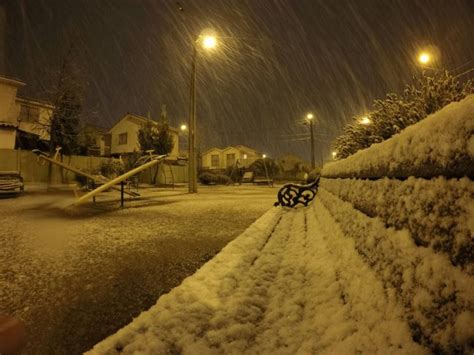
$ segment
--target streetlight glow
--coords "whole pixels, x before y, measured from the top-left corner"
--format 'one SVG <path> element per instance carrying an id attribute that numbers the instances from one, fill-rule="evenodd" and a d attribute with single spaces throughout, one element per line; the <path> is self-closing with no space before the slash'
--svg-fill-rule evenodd
<path id="1" fill-rule="evenodd" d="M 306 116 L 307 119 L 310 120 L 314 118 L 314 115 L 312 113 L 308 113 Z"/>
<path id="2" fill-rule="evenodd" d="M 267 156 L 265 155 L 267 154 L 264 154 L 262 156 L 264 160 Z"/>
<path id="3" fill-rule="evenodd" d="M 215 36 L 206 35 L 208 36 L 204 36 L 202 40 L 202 46 L 206 49 L 212 49 L 216 47 L 217 45 L 217 40 Z"/>
<path id="4" fill-rule="evenodd" d="M 371 122 L 370 118 L 367 116 L 363 116 L 365 117 L 362 117 L 359 121 L 360 124 L 365 125 L 369 125 Z"/>
<path id="5" fill-rule="evenodd" d="M 187 125 L 186 124 L 182 124 L 180 127 L 181 131 L 186 131 L 187 129 Z"/>
<path id="6" fill-rule="evenodd" d="M 337 155 L 337 152 L 335 151 L 332 152 L 332 156 L 334 159 Z"/>
<path id="7" fill-rule="evenodd" d="M 431 56 L 430 54 L 426 52 L 421 52 L 418 57 L 418 61 L 422 64 L 428 64 L 431 60 Z"/>

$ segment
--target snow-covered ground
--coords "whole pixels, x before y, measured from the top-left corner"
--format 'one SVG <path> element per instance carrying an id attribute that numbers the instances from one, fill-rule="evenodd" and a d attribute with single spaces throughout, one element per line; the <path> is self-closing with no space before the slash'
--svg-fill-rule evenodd
<path id="1" fill-rule="evenodd" d="M 52 193 L 40 192 L 41 186 L 28 186 L 26 196 L 0 200 L 0 313 L 13 314 L 26 322 L 28 333 L 28 345 L 25 354 L 76 354 L 86 350 L 105 337 L 128 323 L 143 310 L 152 306 L 160 295 L 169 291 L 211 258 L 272 206 L 276 199 L 277 188 L 245 186 L 225 187 L 201 187 L 197 195 L 186 194 L 186 188 L 141 190 L 143 198 L 125 203 L 125 209 L 119 210 L 118 193 L 112 192 L 100 195 L 96 207 L 91 204 L 78 209 L 62 209 L 74 200 L 72 192 Z"/>
<path id="2" fill-rule="evenodd" d="M 288 210 L 274 207 L 192 276 L 159 300 L 155 306 L 143 313 L 130 324 L 94 347 L 89 354 L 145 353 L 150 354 L 178 353 L 189 354 L 223 353 L 236 354 L 276 353 L 385 354 L 390 353 L 423 354 L 431 350 L 462 351 L 474 335 L 473 310 L 473 279 L 452 267 L 447 258 L 416 246 L 405 231 L 399 232 L 386 228 L 379 219 L 366 216 L 322 188 L 315 202 L 307 208 Z M 439 304 L 438 293 L 445 297 L 444 304 Z M 440 312 L 436 322 L 431 312 Z M 448 298 L 453 292 L 456 296 L 454 301 Z M 431 347 L 421 345 L 412 338 Z"/>

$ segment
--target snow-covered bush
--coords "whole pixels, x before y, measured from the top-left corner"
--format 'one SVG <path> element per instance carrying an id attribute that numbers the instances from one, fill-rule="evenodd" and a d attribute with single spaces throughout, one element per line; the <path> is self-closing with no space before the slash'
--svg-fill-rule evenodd
<path id="1" fill-rule="evenodd" d="M 372 217 L 380 217 L 389 226 L 398 229 L 408 229 L 411 237 L 417 245 L 432 248 L 436 251 L 447 254 L 454 265 L 461 266 L 467 272 L 474 275 L 474 253 L 470 227 L 469 223 L 472 216 L 469 206 L 474 197 L 474 185 L 469 178 L 455 179 L 448 179 L 441 177 L 430 179 L 418 179 L 411 177 L 404 181 L 386 178 L 377 180 L 345 179 L 321 179 L 321 186 L 343 200 L 351 203 L 355 208 Z"/>
<path id="2" fill-rule="evenodd" d="M 436 253 L 431 249 L 416 246 L 406 230 L 397 231 L 391 228 L 386 228 L 385 223 L 380 218 L 371 218 L 353 207 L 350 203 L 343 201 L 322 187 L 317 194 L 319 198 L 330 212 L 346 236 L 354 240 L 356 249 L 359 253 L 384 282 L 387 294 L 394 293 L 405 308 L 406 317 L 415 340 L 431 348 L 434 353 L 467 353 L 474 340 L 472 330 L 474 326 L 474 292 L 474 277 L 453 266 L 445 255 Z"/>
<path id="3" fill-rule="evenodd" d="M 374 100 L 373 109 L 369 115 L 371 123 L 366 125 L 360 124 L 359 118 L 354 117 L 350 123 L 345 127 L 342 135 L 336 139 L 335 144 L 338 159 L 345 158 L 376 143 L 381 142 L 400 132 L 405 128 L 421 120 L 452 102 L 459 101 L 473 92 L 472 82 L 468 81 L 462 84 L 447 72 L 435 74 L 433 77 L 423 74 L 415 79 L 413 84 L 408 85 L 401 96 L 393 93 L 389 94 L 383 99 Z"/>
<path id="4" fill-rule="evenodd" d="M 350 157 L 327 164 L 322 168 L 322 177 L 345 177 L 376 178 L 385 176 L 405 178 L 409 176 L 428 177 L 441 175 L 451 177 L 474 176 L 474 95 L 470 95 L 459 102 L 452 103 L 421 121 L 407 128 L 388 140 L 360 151 Z"/>
<path id="5" fill-rule="evenodd" d="M 124 163 L 120 160 L 114 159 L 110 159 L 102 162 L 97 172 L 104 176 L 108 178 L 113 178 L 122 174 L 126 171 Z"/>

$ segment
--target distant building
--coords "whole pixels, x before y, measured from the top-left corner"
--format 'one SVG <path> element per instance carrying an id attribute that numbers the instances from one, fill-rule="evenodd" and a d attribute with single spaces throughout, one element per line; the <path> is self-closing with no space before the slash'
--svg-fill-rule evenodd
<path id="1" fill-rule="evenodd" d="M 262 154 L 254 149 L 241 145 L 237 145 L 235 146 L 230 146 L 223 149 L 217 148 L 210 148 L 202 154 L 202 169 L 224 169 L 235 165 L 238 160 L 239 166 L 240 167 L 248 168 L 254 161 L 262 158 Z"/>
<path id="2" fill-rule="evenodd" d="M 160 123 L 157 122 L 149 118 L 133 114 L 127 114 L 114 125 L 108 132 L 108 137 L 105 138 L 105 148 L 107 151 L 107 144 L 110 148 L 110 155 L 117 155 L 131 153 L 136 151 L 140 151 L 140 147 L 138 139 L 138 131 L 147 124 L 150 123 L 160 129 Z M 169 155 L 172 156 L 179 156 L 179 133 L 178 129 L 170 127 L 169 129 L 174 141 L 173 148 Z"/>
<path id="3" fill-rule="evenodd" d="M 40 141 L 45 144 L 50 141 L 50 135 L 49 130 L 51 118 L 54 108 L 54 106 L 41 101 L 25 98 L 17 98 L 16 101 L 17 115 L 18 119 L 17 148 L 24 140 L 36 142 Z"/>
<path id="4" fill-rule="evenodd" d="M 85 146 L 87 150 L 82 153 L 91 156 L 110 156 L 110 143 L 107 147 L 106 144 L 107 130 L 103 128 L 87 123 L 81 125 L 79 139 L 81 146 Z"/>
<path id="5" fill-rule="evenodd" d="M 33 141 L 46 143 L 49 139 L 48 126 L 54 106 L 37 100 L 17 97 L 17 90 L 26 84 L 24 82 L 4 77 L 0 77 L 0 149 L 15 149 L 17 146 L 21 146 L 22 141 L 27 142 Z"/>

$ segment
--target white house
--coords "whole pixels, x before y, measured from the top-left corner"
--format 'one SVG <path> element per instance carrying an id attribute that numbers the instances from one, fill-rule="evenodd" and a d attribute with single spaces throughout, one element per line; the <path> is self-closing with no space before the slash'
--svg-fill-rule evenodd
<path id="1" fill-rule="evenodd" d="M 35 100 L 17 97 L 17 90 L 26 84 L 24 82 L 4 77 L 0 77 L 0 149 L 14 149 L 17 144 L 17 138 L 23 135 L 30 136 L 35 136 L 41 140 L 45 141 L 49 141 L 49 134 L 47 128 L 53 109 L 51 105 Z"/>
<path id="2" fill-rule="evenodd" d="M 0 149 L 14 149 L 16 138 L 16 132 L 18 125 L 18 120 L 16 106 L 16 97 L 18 88 L 19 88 L 25 85 L 23 82 L 3 77 L 0 77 Z"/>
<path id="3" fill-rule="evenodd" d="M 50 140 L 49 126 L 54 107 L 55 106 L 36 100 L 17 97 L 16 102 L 16 108 L 18 120 L 18 130 L 21 132 L 37 136 L 41 140 L 46 141 Z"/>
<path id="4" fill-rule="evenodd" d="M 140 151 L 140 147 L 138 139 L 138 131 L 147 124 L 150 123 L 159 129 L 161 124 L 149 118 L 133 114 L 126 114 L 123 118 L 118 121 L 108 132 L 109 137 L 108 142 L 110 145 L 110 154 L 115 155 L 131 153 L 135 151 Z M 179 156 L 179 132 L 177 128 L 168 127 L 173 138 L 174 143 L 173 148 L 169 155 L 172 156 Z"/>
<path id="5" fill-rule="evenodd" d="M 223 149 L 217 148 L 210 148 L 202 154 L 202 169 L 224 169 L 234 165 L 238 161 L 240 167 L 248 167 L 256 160 L 262 158 L 262 154 L 251 148 L 242 145 L 230 146 Z"/>

